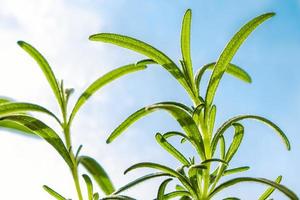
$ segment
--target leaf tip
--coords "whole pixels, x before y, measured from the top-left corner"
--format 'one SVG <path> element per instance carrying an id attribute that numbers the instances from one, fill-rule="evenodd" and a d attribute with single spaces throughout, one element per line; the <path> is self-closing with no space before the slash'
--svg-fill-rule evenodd
<path id="1" fill-rule="evenodd" d="M 129 171 L 129 169 L 126 169 L 123 173 L 125 176 Z"/>
<path id="2" fill-rule="evenodd" d="M 25 46 L 23 45 L 27 43 L 21 40 L 19 40 L 18 42 L 17 40 L 17 43 L 20 47 Z"/>
<path id="3" fill-rule="evenodd" d="M 112 138 L 108 138 L 106 141 L 106 144 L 110 144 L 112 140 L 110 139 Z"/>
<path id="4" fill-rule="evenodd" d="M 187 9 L 185 14 L 187 15 L 191 15 L 192 14 L 192 10 L 190 8 L 188 9 Z"/>
<path id="5" fill-rule="evenodd" d="M 97 36 L 102 35 L 101 32 L 100 34 L 96 34 L 90 35 L 88 39 L 92 41 L 96 41 L 97 37 Z"/>
<path id="6" fill-rule="evenodd" d="M 266 13 L 272 17 L 276 15 L 276 13 L 275 12 Z"/>
<path id="7" fill-rule="evenodd" d="M 50 188 L 46 185 L 44 185 L 41 187 L 45 190 L 48 190 Z"/>

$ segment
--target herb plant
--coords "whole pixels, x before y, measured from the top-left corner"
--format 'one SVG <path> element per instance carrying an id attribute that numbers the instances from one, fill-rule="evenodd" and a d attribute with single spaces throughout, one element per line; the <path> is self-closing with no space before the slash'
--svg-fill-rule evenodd
<path id="1" fill-rule="evenodd" d="M 83 174 L 82 176 L 86 184 L 87 190 L 86 198 L 83 196 L 79 179 L 78 165 L 82 165 L 98 185 L 104 194 L 108 195 L 112 193 L 115 189 L 109 177 L 105 171 L 97 161 L 91 157 L 84 155 L 80 155 L 81 145 L 76 149 L 72 144 L 72 139 L 71 129 L 73 120 L 80 109 L 91 96 L 105 85 L 118 78 L 124 75 L 146 69 L 146 62 L 142 61 L 137 64 L 130 64 L 113 70 L 97 79 L 81 94 L 70 113 L 67 110 L 69 99 L 74 90 L 69 88 L 65 89 L 63 81 L 58 81 L 45 58 L 33 47 L 29 44 L 20 40 L 18 43 L 37 63 L 43 72 L 50 85 L 58 103 L 61 113 L 60 117 L 59 117 L 47 109 L 39 105 L 30 103 L 18 102 L 13 101 L 7 98 L 0 98 L 0 126 L 6 128 L 41 137 L 53 147 L 65 161 L 72 175 L 78 196 L 79 200 L 87 199 L 88 200 L 99 200 L 99 194 L 93 190 L 92 180 L 87 174 Z M 54 119 L 59 125 L 61 129 L 57 131 L 50 127 L 44 122 L 30 114 L 32 112 L 38 112 L 43 113 Z M 46 185 L 42 187 L 57 200 L 65 200 L 67 199 Z M 61 139 L 59 132 L 65 137 Z"/>
<path id="2" fill-rule="evenodd" d="M 103 42 L 112 44 L 135 51 L 149 58 L 149 64 L 151 63 L 160 65 L 168 71 L 183 87 L 190 97 L 193 104 L 192 107 L 176 102 L 160 102 L 140 109 L 131 115 L 114 130 L 108 138 L 107 143 L 111 142 L 130 126 L 141 118 L 155 111 L 163 110 L 168 112 L 179 124 L 184 132 L 172 131 L 162 134 L 158 132 L 155 136 L 156 142 L 181 163 L 181 167 L 174 169 L 157 163 L 145 162 L 139 163 L 132 166 L 125 171 L 125 174 L 135 169 L 142 168 L 151 168 L 159 171 L 157 172 L 148 174 L 135 180 L 120 188 L 104 199 L 127 199 L 118 194 L 144 181 L 158 177 L 167 177 L 159 187 L 157 195 L 158 200 L 178 198 L 185 200 L 206 200 L 214 198 L 215 195 L 227 188 L 242 182 L 255 182 L 264 184 L 269 187 L 258 199 L 263 200 L 268 198 L 276 188 L 289 198 L 294 200 L 299 199 L 291 190 L 280 184 L 281 175 L 274 181 L 263 178 L 241 177 L 231 179 L 220 182 L 223 177 L 233 174 L 239 173 L 249 169 L 249 167 L 245 166 L 234 168 L 230 168 L 230 162 L 235 155 L 241 144 L 244 134 L 244 127 L 241 122 L 246 119 L 253 119 L 261 122 L 271 127 L 278 135 L 282 140 L 287 149 L 290 150 L 290 142 L 284 133 L 279 127 L 269 120 L 263 117 L 254 115 L 242 115 L 231 118 L 222 124 L 219 128 L 215 129 L 215 121 L 217 110 L 214 104 L 214 98 L 221 79 L 226 72 L 246 82 L 251 82 L 250 76 L 241 68 L 231 63 L 233 57 L 239 48 L 249 35 L 261 24 L 266 20 L 274 16 L 274 13 L 266 13 L 254 18 L 243 26 L 233 37 L 226 46 L 216 62 L 205 65 L 194 74 L 190 46 L 191 19 L 192 17 L 191 10 L 187 10 L 183 18 L 181 36 L 181 44 L 182 60 L 180 60 L 180 67 L 166 55 L 152 46 L 139 40 L 130 37 L 117 34 L 107 33 L 101 33 L 90 36 L 90 40 Z M 196 154 L 187 158 L 168 141 L 169 137 L 180 137 L 182 143 L 187 141 L 195 150 Z M 202 77 L 208 70 L 212 70 L 206 91 L 205 96 L 200 95 Z M 166 193 L 166 187 L 175 178 L 179 183 L 173 192 Z M 234 132 L 232 141 L 227 141 L 224 135 L 233 126 Z M 225 199 L 239 199 L 236 197 L 229 197 Z M 220 148 L 218 156 L 216 150 L 218 146 Z"/>

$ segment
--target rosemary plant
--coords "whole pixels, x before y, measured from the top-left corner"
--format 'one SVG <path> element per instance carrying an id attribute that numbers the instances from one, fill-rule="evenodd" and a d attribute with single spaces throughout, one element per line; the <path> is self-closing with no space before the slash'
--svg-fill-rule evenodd
<path id="1" fill-rule="evenodd" d="M 113 70 L 94 81 L 81 95 L 73 107 L 71 113 L 67 110 L 69 99 L 74 90 L 75 89 L 65 89 L 64 86 L 63 81 L 58 81 L 45 58 L 33 47 L 29 44 L 20 40 L 17 44 L 22 48 L 35 60 L 43 72 L 56 98 L 61 112 L 60 117 L 42 106 L 36 104 L 12 101 L 7 98 L 0 98 L 0 126 L 25 133 L 41 137 L 51 145 L 59 154 L 64 160 L 71 172 L 74 182 L 79 200 L 87 199 L 88 200 L 99 200 L 99 193 L 93 191 L 93 187 L 92 180 L 89 175 L 83 174 L 82 176 L 86 184 L 87 190 L 86 198 L 83 194 L 80 183 L 80 178 L 77 166 L 82 165 L 98 185 L 104 194 L 109 195 L 115 191 L 113 184 L 105 171 L 97 161 L 91 157 L 84 155 L 80 155 L 81 145 L 76 149 L 72 144 L 72 139 L 71 129 L 73 120 L 80 109 L 91 96 L 105 85 L 118 78 L 124 75 L 146 69 L 146 62 L 141 61 L 137 64 L 130 64 Z M 39 119 L 31 115 L 30 112 L 38 112 L 43 113 L 56 120 L 62 130 L 55 130 L 47 125 Z M 42 187 L 57 200 L 65 200 L 67 199 L 46 185 Z M 59 132 L 65 137 L 61 138 Z"/>
<path id="2" fill-rule="evenodd" d="M 226 46 L 216 62 L 205 65 L 194 74 L 190 50 L 190 43 L 191 21 L 192 15 L 191 10 L 187 10 L 183 18 L 181 36 L 181 45 L 182 59 L 179 66 L 165 54 L 147 43 L 141 41 L 130 37 L 117 34 L 107 33 L 101 33 L 90 36 L 90 40 L 103 42 L 112 44 L 135 51 L 149 58 L 149 63 L 160 65 L 168 71 L 183 87 L 189 96 L 193 104 L 192 107 L 176 102 L 160 102 L 140 109 L 131 115 L 114 130 L 108 138 L 107 143 L 111 142 L 121 134 L 126 129 L 141 118 L 155 111 L 163 110 L 167 112 L 179 123 L 182 128 L 183 132 L 173 131 L 161 134 L 162 133 L 156 133 L 155 138 L 158 143 L 162 147 L 181 163 L 180 168 L 174 169 L 157 163 L 145 162 L 139 163 L 132 166 L 125 171 L 125 174 L 135 169 L 142 168 L 151 168 L 159 171 L 157 172 L 148 174 L 120 188 L 104 199 L 127 199 L 119 196 L 120 193 L 144 181 L 158 177 L 168 177 L 160 184 L 156 198 L 160 200 L 178 198 L 186 200 L 204 200 L 213 199 L 220 192 L 227 188 L 242 182 L 255 182 L 264 184 L 269 187 L 258 199 L 263 200 L 267 199 L 275 189 L 281 192 L 291 199 L 297 200 L 298 198 L 291 190 L 280 184 L 281 175 L 274 181 L 263 178 L 241 177 L 231 179 L 220 182 L 222 178 L 231 174 L 239 173 L 249 169 L 249 166 L 234 168 L 230 168 L 230 162 L 240 146 L 244 135 L 244 127 L 241 122 L 246 119 L 253 119 L 261 122 L 271 127 L 278 135 L 282 140 L 287 149 L 290 150 L 290 144 L 288 139 L 281 129 L 271 121 L 263 117 L 254 115 L 242 115 L 234 117 L 225 122 L 217 129 L 214 128 L 217 109 L 214 103 L 214 98 L 221 79 L 226 72 L 246 82 L 251 82 L 250 76 L 242 69 L 231 63 L 233 57 L 246 38 L 261 24 L 266 20 L 274 16 L 274 13 L 266 13 L 254 18 L 243 26 L 233 37 Z M 196 155 L 189 156 L 189 160 L 167 140 L 171 137 L 179 137 L 182 142 L 187 142 L 195 149 Z M 206 91 L 205 96 L 200 96 L 200 85 L 202 77 L 208 70 L 212 70 Z M 173 178 L 179 183 L 172 192 L 166 193 L 166 186 Z M 225 139 L 224 135 L 231 126 L 234 130 L 232 142 L 230 143 Z M 216 152 L 217 146 L 221 147 L 219 156 Z M 236 197 L 229 197 L 228 199 L 239 199 Z M 217 163 L 217 166 L 212 165 L 213 161 Z"/>

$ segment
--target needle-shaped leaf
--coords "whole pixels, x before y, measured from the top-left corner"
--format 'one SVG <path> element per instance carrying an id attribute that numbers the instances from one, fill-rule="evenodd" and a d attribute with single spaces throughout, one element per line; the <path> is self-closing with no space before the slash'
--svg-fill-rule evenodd
<path id="1" fill-rule="evenodd" d="M 0 104 L 12 102 L 14 101 L 12 99 L 8 97 L 0 96 Z"/>
<path id="2" fill-rule="evenodd" d="M 193 119 L 197 125 L 199 125 L 203 124 L 203 114 L 205 106 L 205 104 L 203 103 L 199 105 L 194 109 L 194 110 L 192 115 Z"/>
<path id="3" fill-rule="evenodd" d="M 91 180 L 89 176 L 85 174 L 82 175 L 85 181 L 87 187 L 88 199 L 89 200 L 93 200 L 93 185 Z"/>
<path id="4" fill-rule="evenodd" d="M 99 194 L 98 193 L 94 193 L 93 198 L 93 200 L 99 200 Z"/>
<path id="5" fill-rule="evenodd" d="M 213 162 L 218 162 L 223 164 L 228 165 L 228 164 L 229 163 L 224 160 L 216 158 L 211 158 L 213 159 L 207 159 L 201 162 L 201 164 L 205 164 Z"/>
<path id="6" fill-rule="evenodd" d="M 167 179 L 161 183 L 161 185 L 159 187 L 157 195 L 157 200 L 165 200 L 165 195 L 164 197 L 166 187 L 169 182 L 173 180 L 174 179 L 171 178 Z"/>
<path id="7" fill-rule="evenodd" d="M 191 25 L 192 11 L 189 9 L 188 9 L 185 14 L 182 22 L 181 39 L 181 49 L 184 65 L 186 68 L 186 74 L 189 79 L 189 81 L 193 83 L 193 72 L 191 56 L 190 40 L 191 30 Z"/>
<path id="8" fill-rule="evenodd" d="M 225 122 L 217 131 L 213 139 L 211 144 L 212 148 L 212 152 L 216 151 L 215 150 L 219 139 L 230 126 L 235 123 L 242 120 L 247 119 L 252 119 L 260 121 L 266 124 L 276 131 L 276 132 L 283 141 L 283 142 L 288 150 L 290 150 L 290 143 L 287 137 L 281 129 L 275 124 L 269 120 L 263 117 L 258 116 L 254 115 L 241 115 L 232 118 Z"/>
<path id="9" fill-rule="evenodd" d="M 120 193 L 131 188 L 136 185 L 145 181 L 151 179 L 164 176 L 173 177 L 168 173 L 156 172 L 158 173 L 152 173 L 141 177 L 119 188 L 119 189 L 114 192 L 113 191 L 113 195 L 115 195 Z"/>
<path id="10" fill-rule="evenodd" d="M 5 129 L 9 131 L 16 132 L 16 131 L 19 132 L 23 134 L 28 134 L 26 135 L 30 136 L 34 137 L 39 138 L 38 136 L 29 129 L 24 126 L 17 123 L 13 121 L 9 120 L 0 119 L 0 129 Z"/>
<path id="11" fill-rule="evenodd" d="M 18 124 L 12 121 L 2 119 L 1 121 L 0 119 L 0 129 L 6 129 L 10 131 L 17 132 L 15 131 L 25 134 L 23 133 L 28 134 L 28 136 L 38 137 L 38 136 L 30 131 L 30 130 L 25 127 Z M 9 103 L 14 102 L 11 98 L 1 96 L 0 99 L 0 107 L 1 105 L 1 104 L 5 104 Z M 21 112 L 22 113 L 25 111 Z"/>
<path id="12" fill-rule="evenodd" d="M 107 143 L 110 143 L 131 125 L 143 117 L 155 111 L 160 110 L 164 110 L 171 114 L 177 121 L 190 139 L 196 147 L 196 149 L 203 158 L 205 157 L 204 149 L 201 135 L 196 124 L 195 123 L 187 109 L 187 107 L 179 103 L 173 102 L 162 102 L 146 107 L 145 107 L 137 111 L 130 116 L 113 131 L 107 140 Z"/>
<path id="13" fill-rule="evenodd" d="M 252 82 L 252 78 L 251 77 L 245 70 L 234 64 L 230 63 L 229 63 L 225 72 L 232 76 L 237 78 L 247 83 L 251 83 Z M 197 88 L 199 92 L 200 83 L 204 74 L 207 70 L 213 70 L 215 66 L 216 63 L 214 62 L 207 64 L 202 67 L 196 72 L 195 77 L 195 83 L 197 87 Z"/>
<path id="14" fill-rule="evenodd" d="M 235 133 L 231 144 L 226 154 L 225 158 L 226 162 L 228 162 L 229 163 L 237 151 L 242 141 L 244 134 L 244 128 L 241 124 L 235 123 L 233 125 L 235 129 Z"/>
<path id="15" fill-rule="evenodd" d="M 273 187 L 269 187 L 259 198 L 258 200 L 267 200 L 275 190 L 275 188 Z M 278 176 L 276 180 L 274 181 L 279 184 L 280 184 L 281 180 L 282 180 L 282 176 Z"/>
<path id="16" fill-rule="evenodd" d="M 216 115 L 216 107 L 217 106 L 213 105 L 210 110 L 208 121 L 208 130 L 211 138 L 212 133 L 213 133 L 215 121 Z"/>
<path id="17" fill-rule="evenodd" d="M 201 171 L 207 169 L 207 166 L 203 164 L 194 164 L 196 165 L 191 165 L 188 169 L 188 174 L 190 178 L 196 177 L 199 171 L 201 174 Z"/>
<path id="18" fill-rule="evenodd" d="M 189 141 L 191 140 L 184 134 L 180 132 L 176 131 L 169 131 L 171 132 L 167 132 L 163 134 L 163 137 L 166 139 L 171 137 L 176 136 L 182 137 L 182 139 Z"/>
<path id="19" fill-rule="evenodd" d="M 63 142 L 54 130 L 41 121 L 35 118 L 30 116 L 20 115 L 10 115 L 12 116 L 7 116 L 2 119 L 6 120 L 13 121 L 21 126 L 23 126 L 30 130 L 32 132 L 39 136 L 45 140 L 56 149 L 56 150 L 62 157 L 64 159 L 71 169 L 73 168 L 73 163 L 71 159 L 68 151 L 65 146 Z"/>
<path id="20" fill-rule="evenodd" d="M 24 112 L 31 112 L 29 111 L 41 112 L 47 114 L 51 116 L 57 121 L 60 123 L 60 120 L 51 112 L 45 108 L 41 106 L 35 104 L 19 102 L 8 102 L 10 103 L 6 103 L 0 104 L 0 118 L 3 117 L 14 114 L 24 114 Z"/>
<path id="21" fill-rule="evenodd" d="M 112 196 L 105 197 L 100 200 L 137 200 L 128 196 L 122 195 L 110 195 Z"/>
<path id="22" fill-rule="evenodd" d="M 134 38 L 117 34 L 109 33 L 99 33 L 101 34 L 96 34 L 89 37 L 90 40 L 95 41 L 99 41 L 107 43 L 110 43 L 121 47 L 129 49 L 144 55 L 153 60 L 163 67 L 177 79 L 187 91 L 190 95 L 194 95 L 193 94 L 188 84 L 185 79 L 183 74 L 175 63 L 167 56 L 162 52 L 150 45 Z"/>
<path id="23" fill-rule="evenodd" d="M 139 64 L 131 64 L 120 67 L 107 73 L 99 78 L 90 85 L 81 95 L 78 99 L 76 103 L 70 116 L 69 124 L 73 119 L 78 111 L 85 102 L 96 92 L 104 86 L 109 83 L 127 74 L 146 69 L 147 66 L 146 66 L 141 60 Z"/>
<path id="24" fill-rule="evenodd" d="M 219 143 L 220 147 L 220 155 L 221 159 L 225 159 L 226 151 L 226 145 L 225 140 L 223 136 L 221 136 L 219 140 L 220 144 Z"/>
<path id="25" fill-rule="evenodd" d="M 43 189 L 47 192 L 57 200 L 68 200 L 65 198 L 61 195 L 49 187 L 45 185 L 44 184 Z"/>
<path id="26" fill-rule="evenodd" d="M 143 162 L 134 165 L 130 167 L 126 170 L 125 170 L 124 174 L 128 173 L 128 172 L 138 168 L 150 168 L 159 170 L 165 173 L 167 173 L 171 176 L 177 177 L 179 181 L 185 186 L 188 191 L 194 194 L 195 194 L 195 191 L 190 184 L 187 179 L 183 175 L 176 171 L 166 166 L 160 164 L 148 162 Z"/>
<path id="27" fill-rule="evenodd" d="M 211 76 L 209 82 L 206 93 L 205 102 L 207 103 L 207 107 L 210 107 L 213 101 L 217 88 L 222 77 L 233 57 L 239 48 L 249 35 L 262 23 L 266 20 L 274 16 L 274 13 L 267 13 L 262 15 L 261 15 L 253 19 L 242 27 L 233 37 L 227 45 L 221 54 L 214 68 Z"/>
<path id="28" fill-rule="evenodd" d="M 299 199 L 296 194 L 284 186 L 277 183 L 273 181 L 271 181 L 267 179 L 261 178 L 243 177 L 238 177 L 240 178 L 235 178 L 227 181 L 221 184 L 213 190 L 209 196 L 209 199 L 224 189 L 242 182 L 252 182 L 261 183 L 273 187 L 281 192 L 291 199 L 293 200 L 297 200 Z"/>
<path id="29" fill-rule="evenodd" d="M 165 173 L 167 173 L 171 176 L 177 177 L 181 177 L 182 175 L 176 171 L 166 166 L 160 164 L 148 162 L 140 162 L 142 163 L 138 163 L 134 165 L 133 165 L 127 169 L 125 170 L 124 174 L 126 174 L 131 171 L 135 169 L 142 168 L 150 168 L 159 170 Z"/>
<path id="30" fill-rule="evenodd" d="M 173 191 L 175 192 L 171 192 L 164 195 L 164 200 L 166 200 L 173 199 L 177 197 L 190 196 L 190 193 L 187 191 Z"/>
<path id="31" fill-rule="evenodd" d="M 190 164 L 188 160 L 185 158 L 183 154 L 182 154 L 172 145 L 159 133 L 157 133 L 155 137 L 158 144 L 171 154 L 173 156 L 184 165 L 188 165 Z"/>
<path id="32" fill-rule="evenodd" d="M 178 184 L 175 186 L 175 189 L 178 191 L 182 191 L 186 189 L 182 186 Z"/>
<path id="33" fill-rule="evenodd" d="M 249 170 L 250 168 L 249 166 L 245 166 L 243 167 L 239 167 L 225 170 L 223 174 L 223 176 L 225 176 L 229 175 L 243 172 Z"/>
<path id="34" fill-rule="evenodd" d="M 91 175 L 105 194 L 108 195 L 114 192 L 115 190 L 113 184 L 105 171 L 99 163 L 94 159 L 90 157 L 86 156 L 80 156 L 79 159 L 79 163 L 83 165 Z"/>
<path id="35" fill-rule="evenodd" d="M 63 107 L 63 102 L 61 94 L 57 80 L 50 66 L 47 61 L 38 50 L 37 51 L 34 47 L 27 43 L 23 41 L 18 41 L 18 45 L 26 51 L 37 63 L 40 67 L 49 83 L 59 104 L 62 109 Z"/>

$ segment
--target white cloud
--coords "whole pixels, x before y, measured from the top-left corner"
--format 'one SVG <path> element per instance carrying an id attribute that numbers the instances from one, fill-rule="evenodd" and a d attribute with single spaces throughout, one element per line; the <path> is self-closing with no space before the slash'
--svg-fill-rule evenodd
<path id="1" fill-rule="evenodd" d="M 99 11 L 85 8 L 76 1 L 71 3 L 59 0 L 29 0 L 25 1 L 13 0 L 2 0 L 0 8 L 0 64 L 1 68 L 0 79 L 0 96 L 9 96 L 24 101 L 36 102 L 58 112 L 54 97 L 41 71 L 34 61 L 15 42 L 19 40 L 23 40 L 35 46 L 48 60 L 58 78 L 64 78 L 66 85 L 75 87 L 77 91 L 76 96 L 93 80 L 108 70 L 106 66 L 115 65 L 118 61 L 111 59 L 110 51 L 88 41 L 88 36 L 93 33 L 101 31 L 103 24 Z M 41 187 L 45 184 L 49 185 L 68 198 L 76 199 L 72 178 L 64 162 L 52 148 L 45 142 L 2 131 L 0 135 L 1 164 L 0 169 L 1 178 L 0 182 L 1 198 L 13 200 L 22 199 L 52 199 Z M 106 128 L 106 123 L 113 116 L 99 115 L 83 109 L 82 115 L 74 124 L 74 144 L 85 144 L 82 152 L 93 156 L 107 168 L 116 186 L 120 186 L 137 176 L 136 172 L 127 176 L 123 176 L 123 170 L 135 162 L 139 161 L 141 157 L 147 158 L 144 151 L 134 152 L 125 147 L 128 152 L 124 152 L 125 142 L 121 144 L 121 148 L 117 145 L 107 146 L 104 141 L 106 136 L 100 131 Z M 146 199 L 156 189 L 148 184 L 129 193 L 134 194 L 140 193 L 136 197 Z M 97 105 L 110 99 L 109 94 L 96 95 L 86 107 Z M 124 104 L 132 102 L 123 96 Z M 151 156 L 160 153 L 152 151 Z M 128 137 L 135 132 L 141 132 L 137 130 L 131 133 Z M 120 60 L 125 59 L 117 55 Z M 99 108 L 94 106 L 93 110 Z"/>
<path id="2" fill-rule="evenodd" d="M 37 102 L 53 109 L 57 109 L 49 87 L 43 76 L 41 71 L 36 64 L 22 49 L 17 46 L 16 41 L 21 39 L 33 44 L 36 48 L 40 50 L 49 61 L 58 78 L 63 77 L 66 79 L 66 83 L 80 89 L 87 85 L 87 81 L 98 76 L 103 69 L 99 65 L 99 54 L 104 51 L 100 47 L 95 48 L 91 46 L 87 38 L 89 34 L 98 31 L 101 27 L 101 22 L 99 14 L 83 8 L 73 2 L 69 5 L 67 1 L 55 0 L 31 0 L 27 1 L 9 0 L 1 0 L 0 15 L 1 19 L 0 28 L 0 64 L 1 68 L 0 81 L 0 94 L 22 100 Z M 62 159 L 58 155 L 51 147 L 44 142 L 1 131 L 0 142 L 2 158 L 0 170 L 1 176 L 0 186 L 2 199 L 52 199 L 49 195 L 45 193 L 41 187 L 44 184 L 48 184 L 64 194 L 74 198 L 73 183 L 68 170 Z M 98 129 L 97 125 L 90 124 L 96 129 Z"/>

